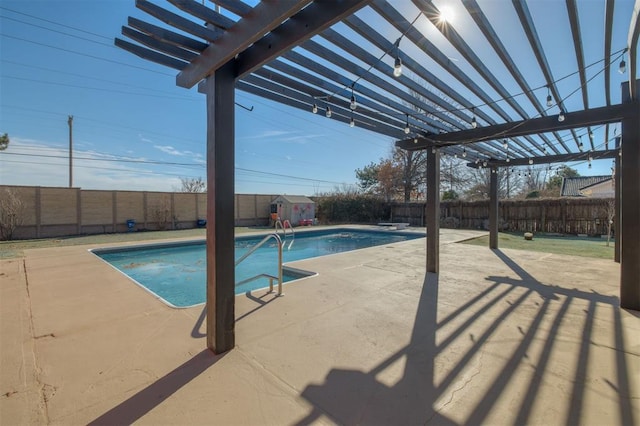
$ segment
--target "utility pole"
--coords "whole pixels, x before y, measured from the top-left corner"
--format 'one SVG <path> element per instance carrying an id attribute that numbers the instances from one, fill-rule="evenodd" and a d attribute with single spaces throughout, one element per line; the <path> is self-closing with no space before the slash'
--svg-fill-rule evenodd
<path id="1" fill-rule="evenodd" d="M 69 134 L 69 188 L 72 188 L 73 184 L 72 165 L 72 138 L 73 120 L 73 116 L 69 114 L 68 118 Z"/>

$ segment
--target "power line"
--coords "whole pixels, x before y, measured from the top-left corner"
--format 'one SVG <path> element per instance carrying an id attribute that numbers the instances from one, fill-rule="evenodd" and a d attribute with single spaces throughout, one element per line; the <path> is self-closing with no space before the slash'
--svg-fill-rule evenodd
<path id="1" fill-rule="evenodd" d="M 42 29 L 60 34 L 78 39 L 105 46 L 112 48 L 115 46 L 102 42 L 97 41 L 71 34 L 61 31 L 56 30 L 35 24 L 9 17 L 0 15 L 0 18 L 17 22 L 27 25 Z"/>
<path id="2" fill-rule="evenodd" d="M 73 157 L 77 160 L 92 161 L 119 162 L 139 164 L 158 165 L 163 165 L 204 168 L 206 164 L 190 163 L 185 163 L 161 161 L 135 159 L 119 158 L 97 158 L 78 156 Z M 336 184 L 342 184 L 346 182 L 331 181 L 322 179 L 318 179 L 268 172 L 252 169 L 235 167 L 236 172 L 237 171 L 252 173 L 269 176 L 314 182 Z M 44 158 L 66 159 L 69 157 L 64 155 L 42 154 L 2 152 L 0 158 L 6 155 L 21 156 Z"/>
<path id="3" fill-rule="evenodd" d="M 188 100 L 201 100 L 204 98 L 195 96 L 191 97 L 182 97 L 175 95 L 171 92 L 148 87 L 125 83 L 118 81 L 111 80 L 93 77 L 87 75 L 68 72 L 45 67 L 43 67 L 27 64 L 4 59 L 0 59 L 1 62 L 39 70 L 56 73 L 92 80 L 114 84 L 138 89 L 142 89 L 165 94 L 170 98 L 176 98 Z"/>
<path id="4" fill-rule="evenodd" d="M 91 35 L 109 40 L 111 40 L 111 37 L 109 37 L 82 29 L 75 27 L 63 24 L 43 18 L 18 11 L 0 5 L 0 9 L 8 11 L 17 14 L 29 17 L 38 20 L 56 25 Z"/>
<path id="5" fill-rule="evenodd" d="M 0 36 L 20 41 L 54 49 L 90 58 L 106 62 L 143 70 L 167 76 L 173 77 L 175 75 L 139 66 L 129 64 L 119 61 L 112 60 L 97 56 L 84 53 L 69 49 L 67 49 L 27 39 L 3 33 L 0 33 Z"/>
<path id="6" fill-rule="evenodd" d="M 121 90 L 109 89 L 96 87 L 86 86 L 42 80 L 34 79 L 9 75 L 2 75 L 2 78 L 12 79 L 16 80 L 34 82 L 43 84 L 47 84 L 59 86 L 76 88 L 92 90 L 101 91 L 112 93 L 118 93 L 128 95 L 147 96 L 151 97 L 171 99 L 180 100 L 187 100 L 192 101 L 198 99 L 175 96 L 158 95 L 154 94 L 140 93 L 129 92 Z"/>

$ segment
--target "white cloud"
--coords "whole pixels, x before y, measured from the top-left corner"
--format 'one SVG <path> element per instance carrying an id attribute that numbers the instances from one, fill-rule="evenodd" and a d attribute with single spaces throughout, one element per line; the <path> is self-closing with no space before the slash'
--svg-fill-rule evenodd
<path id="1" fill-rule="evenodd" d="M 189 176 L 194 173 L 194 169 L 172 168 L 165 165 L 144 164 L 144 158 L 130 158 L 141 163 L 125 163 L 112 160 L 121 159 L 108 154 L 97 153 L 92 151 L 74 150 L 73 173 L 73 186 L 85 189 L 168 191 L 180 186 L 180 176 Z M 69 182 L 69 173 L 68 150 L 64 147 L 57 146 L 33 140 L 11 137 L 10 148 L 0 154 L 0 184 L 9 185 L 68 187 Z M 207 173 L 203 170 L 195 173 Z"/>
<path id="2" fill-rule="evenodd" d="M 154 149 L 155 148 L 167 154 L 175 156 L 184 157 L 190 157 L 194 160 L 201 159 L 204 157 L 202 155 L 189 150 L 181 151 L 169 145 L 154 145 Z"/>

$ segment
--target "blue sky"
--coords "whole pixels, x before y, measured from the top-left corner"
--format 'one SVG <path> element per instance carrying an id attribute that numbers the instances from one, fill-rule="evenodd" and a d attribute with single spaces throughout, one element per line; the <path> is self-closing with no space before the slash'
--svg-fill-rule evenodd
<path id="1" fill-rule="evenodd" d="M 112 45 L 129 15 L 148 20 L 148 16 L 135 8 L 133 0 L 53 1 L 1 0 L 0 8 L 0 132 L 10 134 L 10 149 L 0 156 L 0 183 L 18 185 L 68 186 L 68 116 L 73 115 L 74 186 L 87 189 L 176 190 L 180 185 L 180 177 L 205 177 L 205 98 L 195 91 L 176 87 L 174 70 L 145 61 Z M 236 101 L 252 111 L 236 106 L 236 193 L 279 193 L 311 195 L 356 183 L 355 170 L 388 155 L 394 142 L 390 138 L 295 109 L 237 91 Z M 575 165 L 583 175 L 610 174 L 611 160 L 595 161 L 590 171 L 585 164 Z M 616 1 L 617 14 L 629 14 L 631 0 Z M 575 61 L 567 61 L 562 70 L 555 70 L 557 77 L 576 70 Z M 498 1 L 487 3 L 487 15 L 500 13 Z M 620 49 L 618 42 L 627 30 L 625 26 L 614 39 L 612 50 Z M 604 19 L 600 16 L 583 16 L 585 22 Z M 531 11 L 542 14 L 544 1 Z M 614 72 L 611 79 L 621 82 L 624 77 Z M 602 10 L 601 2 L 594 2 L 594 11 Z M 589 31 L 582 31 L 586 43 L 590 40 Z M 620 94 L 613 90 L 613 101 L 618 102 Z M 507 33 L 512 30 L 506 25 L 498 30 Z M 558 54 L 572 46 L 558 46 Z M 548 25 L 553 25 L 555 19 L 550 15 Z"/>

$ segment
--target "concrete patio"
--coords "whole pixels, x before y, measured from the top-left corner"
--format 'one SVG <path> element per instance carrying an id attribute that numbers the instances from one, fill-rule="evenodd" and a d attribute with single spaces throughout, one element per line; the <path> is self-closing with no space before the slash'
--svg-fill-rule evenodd
<path id="1" fill-rule="evenodd" d="M 217 424 L 234 425 L 355 424 L 405 425 L 410 424 L 637 424 L 640 418 L 640 313 L 618 308 L 619 265 L 609 260 L 511 250 L 496 250 L 454 243 L 484 233 L 442 229 L 439 274 L 425 274 L 425 239 L 421 239 L 293 263 L 295 267 L 315 271 L 320 274 L 285 286 L 286 297 L 276 298 L 261 291 L 236 297 L 236 349 L 217 357 L 205 349 L 203 306 L 172 310 L 87 251 L 87 246 L 27 251 L 25 258 L 1 261 L 0 314 L 1 348 L 0 424 Z"/>

